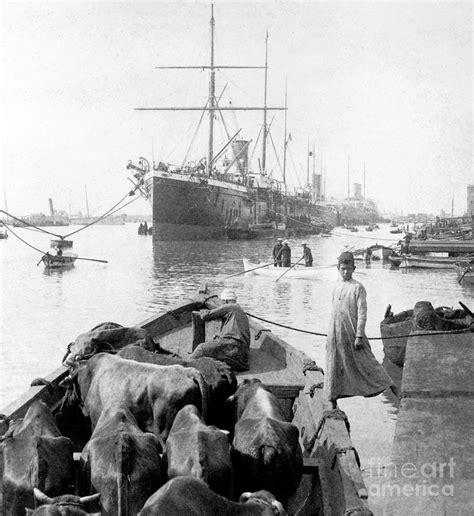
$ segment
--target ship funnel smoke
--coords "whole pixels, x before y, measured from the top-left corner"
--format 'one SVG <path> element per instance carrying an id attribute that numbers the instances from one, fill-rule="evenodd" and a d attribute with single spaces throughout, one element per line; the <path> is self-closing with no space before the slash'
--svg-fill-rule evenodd
<path id="1" fill-rule="evenodd" d="M 53 216 L 54 216 L 55 213 L 54 210 L 52 198 L 48 198 L 50 210 L 50 215 Z"/>

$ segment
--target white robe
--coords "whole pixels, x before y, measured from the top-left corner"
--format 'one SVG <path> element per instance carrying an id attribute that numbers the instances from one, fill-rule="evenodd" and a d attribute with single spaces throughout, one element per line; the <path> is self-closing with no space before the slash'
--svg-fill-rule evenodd
<path id="1" fill-rule="evenodd" d="M 340 279 L 334 288 L 332 303 L 332 313 L 328 333 L 326 349 L 326 364 L 324 388 L 330 400 L 353 396 L 372 396 L 380 393 L 392 385 L 392 380 L 374 356 L 365 333 L 365 328 L 367 317 L 366 291 L 363 285 L 354 279 L 347 281 Z M 362 337 L 362 347 L 356 350 L 353 346 L 357 335 Z"/>

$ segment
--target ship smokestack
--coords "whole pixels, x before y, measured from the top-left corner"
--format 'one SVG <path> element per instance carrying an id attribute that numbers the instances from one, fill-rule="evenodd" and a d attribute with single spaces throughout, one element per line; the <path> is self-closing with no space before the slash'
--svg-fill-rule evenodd
<path id="1" fill-rule="evenodd" d="M 249 140 L 235 140 L 232 144 L 232 149 L 236 163 L 237 169 L 240 174 L 244 175 L 248 173 L 248 150 L 249 144 L 248 146 Z"/>
<path id="2" fill-rule="evenodd" d="M 54 210 L 52 198 L 48 198 L 50 210 L 50 215 L 53 216 L 54 216 Z"/>

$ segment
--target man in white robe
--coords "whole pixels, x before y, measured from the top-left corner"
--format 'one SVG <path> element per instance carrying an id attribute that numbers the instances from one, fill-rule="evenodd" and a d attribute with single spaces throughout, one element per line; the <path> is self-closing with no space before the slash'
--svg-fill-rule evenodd
<path id="1" fill-rule="evenodd" d="M 329 400 L 335 409 L 337 399 L 354 396 L 374 396 L 393 386 L 392 380 L 372 353 L 365 331 L 367 316 L 366 290 L 362 284 L 352 278 L 355 267 L 353 254 L 345 251 L 338 259 L 338 268 L 340 277 L 333 291 L 332 306 L 332 313 L 328 333 L 326 351 L 326 366 L 324 387 Z"/>

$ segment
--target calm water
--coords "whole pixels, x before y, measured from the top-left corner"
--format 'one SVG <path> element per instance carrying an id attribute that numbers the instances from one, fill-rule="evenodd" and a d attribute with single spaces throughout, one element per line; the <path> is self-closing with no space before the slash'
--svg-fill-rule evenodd
<path id="1" fill-rule="evenodd" d="M 204 281 L 218 291 L 225 285 L 236 289 L 240 303 L 248 312 L 285 325 L 325 333 L 329 320 L 331 293 L 336 274 L 335 268 L 321 270 L 316 279 L 309 281 L 284 277 L 279 281 L 247 274 L 229 279 L 225 277 L 243 270 L 242 256 L 265 263 L 270 260 L 273 241 L 157 242 L 150 237 L 137 235 L 137 223 L 121 226 L 93 226 L 74 236 L 74 251 L 82 257 L 105 259 L 109 264 L 78 261 L 73 269 L 46 274 L 37 263 L 41 255 L 12 236 L 7 240 L 0 240 L 1 270 L 1 348 L 0 408 L 26 390 L 32 378 L 47 374 L 60 365 L 67 343 L 102 321 L 112 321 L 127 325 L 133 325 L 192 296 Z M 354 277 L 366 285 L 368 296 L 368 337 L 380 337 L 379 324 L 389 303 L 395 312 L 411 308 L 418 300 L 430 300 L 434 305 L 457 306 L 459 300 L 474 308 L 474 288 L 458 285 L 454 271 L 411 271 L 393 270 L 377 262 L 368 267 L 361 262 Z M 393 399 L 383 395 L 372 399 L 354 398 L 340 401 L 340 406 L 349 415 L 354 443 L 359 452 L 368 484 L 376 480 L 369 478 L 367 464 L 371 459 L 381 463 L 389 461 L 397 410 Z M 375 232 L 350 233 L 342 229 L 330 238 L 310 237 L 307 241 L 313 253 L 315 265 L 331 264 L 344 246 L 366 247 L 376 242 L 388 244 L 395 240 L 386 226 Z M 273 326 L 276 333 L 309 355 L 324 367 L 325 337 L 317 337 Z M 34 246 L 44 250 L 49 248 L 50 236 L 16 227 L 15 232 Z M 372 350 L 381 363 L 383 354 L 381 341 L 372 341 Z M 290 240 L 294 258 L 301 257 L 301 240 Z M 393 377 L 401 375 L 397 367 L 388 370 Z M 373 507 L 377 512 L 377 499 L 371 498 Z M 63 235 L 75 228 L 63 228 Z"/>

